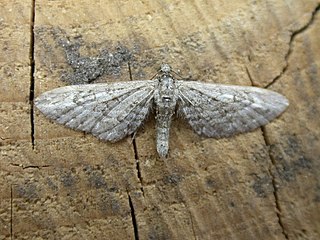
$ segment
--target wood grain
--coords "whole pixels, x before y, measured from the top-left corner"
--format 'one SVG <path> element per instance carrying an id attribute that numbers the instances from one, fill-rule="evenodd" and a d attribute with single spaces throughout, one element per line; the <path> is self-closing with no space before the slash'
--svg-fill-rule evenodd
<path id="1" fill-rule="evenodd" d="M 1 83 L 0 92 L 0 239 L 162 239 L 320 239 L 319 143 L 320 133 L 320 90 L 319 77 L 320 53 L 319 4 L 317 0 L 301 1 L 203 1 L 98 1 L 35 1 L 34 44 L 30 35 L 31 4 L 14 1 L 1 1 L 0 8 Z M 29 101 L 31 79 L 30 60 L 30 46 L 34 51 L 35 70 L 34 75 L 35 95 L 56 87 L 65 85 L 72 80 L 80 81 L 92 67 L 103 68 L 92 60 L 112 54 L 112 64 L 107 67 L 94 82 L 125 81 L 130 79 L 128 65 L 129 59 L 133 79 L 147 79 L 152 77 L 161 63 L 166 62 L 172 65 L 180 75 L 201 81 L 267 87 L 286 96 L 290 102 L 288 110 L 279 118 L 264 128 L 228 139 L 217 140 L 199 138 L 182 119 L 175 119 L 172 127 L 169 159 L 158 159 L 155 147 L 155 122 L 152 116 L 136 134 L 136 152 L 131 137 L 114 144 L 102 142 L 89 135 L 67 129 L 46 119 Z M 77 72 L 76 62 L 87 70 Z M 32 143 L 32 124 L 34 128 L 34 147 Z"/>

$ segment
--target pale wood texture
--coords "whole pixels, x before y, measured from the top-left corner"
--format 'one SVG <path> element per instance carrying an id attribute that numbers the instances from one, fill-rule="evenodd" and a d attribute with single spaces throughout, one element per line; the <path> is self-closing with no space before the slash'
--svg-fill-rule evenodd
<path id="1" fill-rule="evenodd" d="M 218 1 L 138 1 L 134 0 L 88 1 L 83 0 L 57 1 L 36 1 L 34 30 L 35 34 L 35 95 L 66 84 L 60 79 L 73 72 L 66 59 L 65 51 L 76 53 L 74 49 L 63 46 L 67 39 L 80 44 L 80 57 L 97 56 L 102 48 L 118 54 L 125 47 L 132 53 L 131 66 L 133 79 L 146 79 L 152 77 L 162 62 L 170 63 L 183 76 L 202 81 L 267 87 L 286 95 L 291 105 L 283 115 L 264 128 L 228 139 L 201 139 L 183 121 L 176 118 L 172 126 L 170 142 L 170 157 L 160 160 L 156 154 L 154 122 L 152 117 L 136 135 L 137 157 L 130 137 L 114 144 L 102 142 L 89 135 L 67 129 L 48 120 L 35 108 L 33 114 L 29 101 L 30 81 L 30 22 L 32 11 L 31 1 L 1 1 L 0 8 L 1 83 L 0 92 L 0 239 L 104 239 L 320 239 L 320 78 L 319 74 L 320 56 L 320 23 L 319 2 L 315 0 L 277 1 Z M 119 74 L 104 73 L 97 81 L 105 82 L 130 80 L 126 61 L 119 61 Z M 34 118 L 34 150 L 31 141 L 31 114 Z M 139 158 L 139 172 L 136 162 Z"/>

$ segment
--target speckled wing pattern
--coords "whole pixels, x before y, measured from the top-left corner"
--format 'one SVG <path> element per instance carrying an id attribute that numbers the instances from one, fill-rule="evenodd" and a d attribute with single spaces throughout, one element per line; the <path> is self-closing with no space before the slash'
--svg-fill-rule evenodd
<path id="1" fill-rule="evenodd" d="M 264 125 L 282 113 L 289 104 L 287 99 L 282 95 L 272 91 L 260 88 L 240 86 L 212 84 L 189 81 L 177 81 L 176 83 L 178 90 L 178 114 L 185 118 L 196 133 L 203 136 L 216 138 L 229 137 L 236 134 L 250 131 Z"/>
<path id="2" fill-rule="evenodd" d="M 91 133 L 95 136 L 101 139 L 114 142 L 119 140 L 130 134 L 135 132 L 142 123 L 148 114 L 152 106 L 153 93 L 155 88 L 156 80 L 148 80 L 146 81 L 120 82 L 109 84 L 100 84 L 78 85 L 68 86 L 59 88 L 46 92 L 36 99 L 35 104 L 43 114 L 57 122 L 76 130 L 80 130 Z"/>
<path id="3" fill-rule="evenodd" d="M 181 116 L 189 123 L 196 133 L 203 136 L 216 138 L 229 137 L 236 134 L 250 131 L 264 125 L 282 113 L 289 104 L 285 97 L 275 92 L 261 88 L 203 83 L 194 81 L 174 80 L 173 72 L 168 64 L 163 64 L 155 78 L 150 80 L 98 84 L 76 85 L 59 88 L 46 92 L 36 99 L 35 104 L 40 111 L 53 120 L 70 128 L 87 132 L 101 139 L 114 142 L 134 133 L 143 122 L 151 110 L 155 110 L 156 117 L 156 132 L 157 150 L 160 157 L 166 157 L 169 149 L 169 134 L 173 114 L 177 112 Z"/>

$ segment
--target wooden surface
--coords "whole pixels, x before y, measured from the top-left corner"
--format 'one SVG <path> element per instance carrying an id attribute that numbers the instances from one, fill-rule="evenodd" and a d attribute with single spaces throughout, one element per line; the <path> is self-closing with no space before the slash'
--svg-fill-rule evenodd
<path id="1" fill-rule="evenodd" d="M 0 94 L 0 239 L 269 239 L 320 239 L 320 78 L 319 74 L 320 56 L 320 23 L 319 2 L 315 0 L 275 1 L 169 1 L 137 1 L 133 0 L 89 1 L 35 1 L 34 43 L 31 36 L 32 1 L 6 1 L 0 2 L 0 77 L 1 81 Z M 133 79 L 147 79 L 152 77 L 162 62 L 170 63 L 180 75 L 201 81 L 267 87 L 283 94 L 290 100 L 290 106 L 282 116 L 263 128 L 228 139 L 204 139 L 196 135 L 184 121 L 175 118 L 171 131 L 170 156 L 164 160 L 158 158 L 155 148 L 154 120 L 152 116 L 136 135 L 136 154 L 130 137 L 114 144 L 102 142 L 89 135 L 67 129 L 48 120 L 28 101 L 34 80 L 36 97 L 43 92 L 71 82 L 84 81 L 90 78 L 92 68 L 101 75 L 95 82 L 129 81 L 128 60 L 130 60 Z M 94 60 L 111 53 L 113 66 L 98 66 Z M 30 46 L 34 51 L 34 79 L 31 78 Z M 82 64 L 80 69 L 75 69 L 76 64 Z"/>

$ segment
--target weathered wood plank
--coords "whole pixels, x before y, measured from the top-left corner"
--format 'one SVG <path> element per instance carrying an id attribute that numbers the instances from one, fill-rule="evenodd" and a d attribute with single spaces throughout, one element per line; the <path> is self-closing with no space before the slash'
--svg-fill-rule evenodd
<path id="1" fill-rule="evenodd" d="M 163 61 L 171 64 L 183 76 L 208 82 L 266 86 L 287 96 L 290 102 L 289 108 L 281 117 L 262 129 L 228 139 L 203 139 L 193 133 L 183 120 L 176 119 L 172 125 L 169 159 L 158 159 L 155 147 L 155 131 L 152 117 L 136 135 L 137 154 L 130 138 L 114 144 L 102 142 L 89 135 L 67 129 L 48 120 L 38 111 L 34 110 L 35 145 L 32 149 L 29 95 L 30 85 L 29 60 L 31 5 L 6 1 L 1 4 L 1 45 L 0 132 L 0 238 L 10 238 L 11 232 L 16 239 L 44 238 L 49 239 L 135 239 L 260 239 L 316 239 L 320 238 L 319 147 L 319 90 L 320 45 L 319 40 L 319 6 L 316 0 L 287 2 L 283 1 L 252 2 L 246 1 L 133 1 L 37 1 L 35 11 L 35 94 L 76 81 L 84 81 L 94 75 L 90 71 L 94 68 L 101 76 L 94 81 L 103 82 L 129 80 L 127 60 L 130 60 L 133 79 L 146 79 L 151 78 Z M 105 69 L 94 62 L 94 57 L 107 57 L 111 52 L 113 65 Z M 75 62 L 81 64 L 85 71 L 74 72 Z"/>

